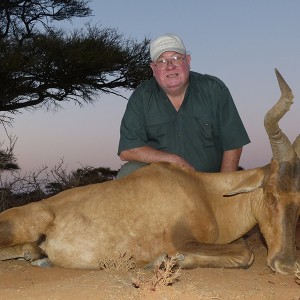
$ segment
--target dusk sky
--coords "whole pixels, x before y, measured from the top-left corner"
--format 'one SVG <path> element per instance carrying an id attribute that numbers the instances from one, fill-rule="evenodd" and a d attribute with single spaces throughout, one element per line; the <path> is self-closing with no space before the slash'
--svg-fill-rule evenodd
<path id="1" fill-rule="evenodd" d="M 300 1 L 296 0 L 193 0 L 179 1 L 173 0 L 159 1 L 125 0 L 98 1 L 94 0 L 91 4 L 94 16 L 83 19 L 74 19 L 72 24 L 60 24 L 64 26 L 80 28 L 86 22 L 103 27 L 115 28 L 127 38 L 133 38 L 140 42 L 145 38 L 154 38 L 165 33 L 175 33 L 182 37 L 186 47 L 192 56 L 191 70 L 217 76 L 228 86 L 251 140 L 251 144 L 244 147 L 240 165 L 247 169 L 268 164 L 271 158 L 271 151 L 263 125 L 263 119 L 266 112 L 281 96 L 274 71 L 274 67 L 279 70 L 293 91 L 295 103 L 280 124 L 283 130 L 292 142 L 300 132 Z M 127 103 L 124 98 L 100 94 L 95 105 L 86 105 L 81 108 L 72 103 L 65 104 L 62 109 L 55 112 L 39 110 L 32 112 L 24 110 L 17 114 L 12 128 L 8 128 L 10 134 L 18 137 L 15 149 L 15 154 L 23 171 L 34 171 L 44 166 L 53 167 L 63 159 L 68 168 L 73 170 L 82 166 L 105 167 L 119 169 L 122 163 L 117 155 L 120 122 Z M 0 128 L 1 140 L 5 139 L 4 129 Z M 126 96 L 130 96 L 131 92 L 126 92 Z"/>

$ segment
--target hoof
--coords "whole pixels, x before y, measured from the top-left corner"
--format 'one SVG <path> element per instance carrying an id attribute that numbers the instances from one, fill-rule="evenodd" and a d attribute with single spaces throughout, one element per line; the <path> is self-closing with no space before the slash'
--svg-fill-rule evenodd
<path id="1" fill-rule="evenodd" d="M 183 261 L 185 259 L 185 255 L 181 253 L 177 253 L 175 257 L 177 260 L 178 261 Z"/>
<path id="2" fill-rule="evenodd" d="M 44 258 L 42 259 L 38 259 L 34 261 L 31 262 L 31 265 L 38 267 L 46 268 L 50 268 L 54 266 L 53 265 L 49 259 L 48 258 Z"/>
<path id="3" fill-rule="evenodd" d="M 144 269 L 149 270 L 151 270 L 155 268 L 156 266 L 160 266 L 163 262 L 168 256 L 166 253 L 164 253 L 161 255 L 156 259 L 145 266 Z"/>

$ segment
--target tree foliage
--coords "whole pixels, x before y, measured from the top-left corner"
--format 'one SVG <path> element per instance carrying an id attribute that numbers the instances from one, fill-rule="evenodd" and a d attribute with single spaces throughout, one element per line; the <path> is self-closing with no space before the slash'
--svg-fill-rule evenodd
<path id="1" fill-rule="evenodd" d="M 23 175 L 18 172 L 13 173 L 6 181 L 0 169 L 0 212 L 13 207 L 22 205 L 41 200 L 47 198 L 65 190 L 90 184 L 100 183 L 111 180 L 114 180 L 118 171 L 103 167 L 96 168 L 87 166 L 68 172 L 64 165 L 63 160 L 60 163 L 48 172 L 48 168 L 44 167 L 43 169 Z"/>
<path id="2" fill-rule="evenodd" d="M 75 17 L 85 17 L 91 15 L 91 11 L 87 4 L 91 1 L 75 0 L 0 0 L 0 111 L 12 113 L 20 109 L 29 107 L 34 108 L 44 107 L 51 108 L 58 106 L 61 101 L 74 101 L 80 105 L 94 101 L 96 93 L 104 93 L 121 95 L 120 88 L 132 89 L 151 76 L 149 65 L 150 58 L 148 52 L 149 42 L 146 38 L 140 43 L 132 39 L 126 39 L 114 29 L 93 27 L 87 24 L 85 28 L 80 30 L 76 29 L 69 33 L 64 30 L 56 28 L 57 21 L 70 20 Z"/>
<path id="3" fill-rule="evenodd" d="M 55 167 L 51 172 L 53 180 L 49 181 L 46 185 L 45 188 L 47 195 L 51 196 L 56 194 L 62 191 L 76 187 L 84 186 L 91 184 L 100 183 L 111 180 L 115 179 L 118 172 L 109 168 L 101 167 L 96 168 L 87 166 L 70 172 L 66 172 L 62 167 L 62 163 Z"/>
<path id="4" fill-rule="evenodd" d="M 0 176 L 3 171 L 12 171 L 19 170 L 19 167 L 17 163 L 17 160 L 13 153 L 14 146 L 16 142 L 16 138 L 14 138 L 10 136 L 8 136 L 9 141 L 10 143 L 8 147 L 5 148 L 7 149 L 0 149 Z M 4 146 L 2 145 L 4 144 L 0 143 L 0 147 Z"/>

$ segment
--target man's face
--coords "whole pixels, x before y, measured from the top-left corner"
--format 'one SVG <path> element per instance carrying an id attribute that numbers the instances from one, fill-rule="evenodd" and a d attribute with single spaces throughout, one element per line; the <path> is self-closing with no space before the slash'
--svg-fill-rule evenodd
<path id="1" fill-rule="evenodd" d="M 191 58 L 190 55 L 185 55 L 175 52 L 164 52 L 159 57 L 156 62 L 152 62 L 150 65 L 153 72 L 153 75 L 158 83 L 165 92 L 171 94 L 185 90 L 188 84 L 190 67 L 190 62 Z"/>

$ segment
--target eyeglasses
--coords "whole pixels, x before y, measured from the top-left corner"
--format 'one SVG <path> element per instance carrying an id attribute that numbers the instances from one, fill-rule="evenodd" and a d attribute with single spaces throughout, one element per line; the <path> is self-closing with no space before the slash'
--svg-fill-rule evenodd
<path id="1" fill-rule="evenodd" d="M 180 66 L 182 65 L 185 58 L 185 56 L 175 56 L 169 59 L 162 59 L 158 60 L 153 64 L 160 70 L 165 70 L 168 66 L 170 62 L 173 66 Z"/>

